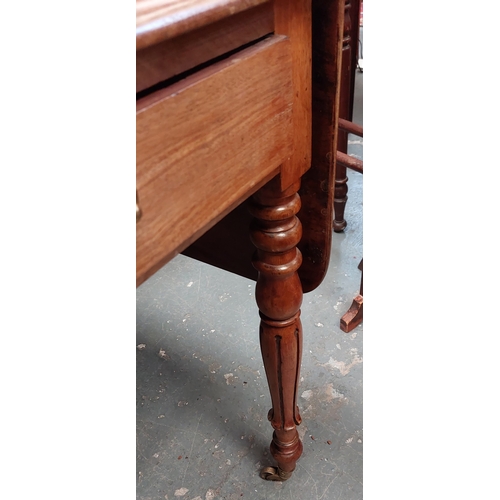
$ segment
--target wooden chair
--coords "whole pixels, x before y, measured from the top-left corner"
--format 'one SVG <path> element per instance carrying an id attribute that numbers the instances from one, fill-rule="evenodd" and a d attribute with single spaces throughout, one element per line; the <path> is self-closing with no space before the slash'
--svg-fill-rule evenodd
<path id="1" fill-rule="evenodd" d="M 353 118 L 355 79 L 358 62 L 358 49 L 360 14 L 360 0 L 345 0 L 342 52 L 341 85 L 339 104 L 339 118 L 351 122 Z M 336 165 L 334 200 L 335 214 L 333 222 L 333 228 L 335 232 L 343 232 L 347 224 L 344 215 L 346 203 L 348 199 L 348 180 L 346 167 L 342 162 Z M 337 141 L 337 151 L 347 154 L 348 142 L 348 132 L 344 130 L 339 130 Z"/>
<path id="2" fill-rule="evenodd" d="M 334 200 L 335 213 L 333 221 L 333 230 L 338 233 L 343 232 L 347 224 L 344 215 L 347 200 L 348 186 L 347 168 L 362 173 L 363 169 L 363 162 L 347 155 L 348 147 L 348 133 L 363 137 L 363 128 L 353 122 L 355 78 L 358 65 L 358 49 L 360 18 L 360 0 L 346 0 L 345 4 L 342 51 L 341 86 L 339 101 L 339 117 L 337 141 L 337 155 L 335 179 Z M 363 314 L 363 263 L 362 259 L 358 267 L 361 271 L 361 277 L 360 292 L 354 299 L 351 306 L 341 319 L 340 324 L 341 330 L 348 333 L 362 322 Z"/>
<path id="3" fill-rule="evenodd" d="M 342 317 L 340 323 L 341 330 L 347 333 L 351 331 L 361 323 L 363 319 L 363 258 L 358 267 L 361 271 L 361 280 L 359 293 L 354 299 L 348 311 Z M 363 161 L 348 155 L 341 151 L 337 151 L 337 166 L 341 165 L 345 169 L 349 168 L 359 173 L 363 174 Z M 363 137 L 363 127 L 343 119 L 339 119 L 339 128 L 348 133 Z"/>

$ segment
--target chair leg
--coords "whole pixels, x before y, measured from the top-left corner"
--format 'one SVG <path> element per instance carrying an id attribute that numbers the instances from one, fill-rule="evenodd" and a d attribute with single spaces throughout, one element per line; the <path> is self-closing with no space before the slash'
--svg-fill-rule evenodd
<path id="1" fill-rule="evenodd" d="M 354 298 L 350 308 L 342 317 L 340 321 L 340 329 L 346 333 L 349 333 L 361 323 L 363 319 L 363 258 L 358 267 L 361 271 L 360 293 Z"/>
<path id="2" fill-rule="evenodd" d="M 345 208 L 348 197 L 347 198 L 348 187 L 347 183 L 348 179 L 346 175 L 346 167 L 337 163 L 336 168 L 334 195 L 334 213 L 333 230 L 338 233 L 343 231 L 346 227 L 347 223 L 344 217 Z"/>

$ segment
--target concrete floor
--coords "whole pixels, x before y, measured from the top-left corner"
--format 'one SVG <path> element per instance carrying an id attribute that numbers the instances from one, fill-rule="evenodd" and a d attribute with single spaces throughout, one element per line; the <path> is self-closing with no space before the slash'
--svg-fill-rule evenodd
<path id="1" fill-rule="evenodd" d="M 329 271 L 323 283 L 314 291 L 304 296 L 302 315 L 304 342 L 299 401 L 303 422 L 299 429 L 304 445 L 304 452 L 291 479 L 286 482 L 267 482 L 258 477 L 261 467 L 274 464 L 269 452 L 272 430 L 267 418 L 270 398 L 262 362 L 258 338 L 259 317 L 254 297 L 254 282 L 242 278 L 183 256 L 177 257 L 137 289 L 137 499 L 142 500 L 158 500 L 182 498 L 188 500 L 235 499 L 339 499 L 358 500 L 362 498 L 362 454 L 363 444 L 362 389 L 363 324 L 347 335 L 340 330 L 339 322 L 359 289 L 360 273 L 357 267 L 362 256 L 362 175 L 349 171 L 349 197 L 345 216 L 348 226 L 343 234 L 334 234 Z M 362 124 L 362 90 L 363 74 L 357 72 L 354 122 Z M 362 139 L 351 137 L 350 152 L 362 158 Z"/>

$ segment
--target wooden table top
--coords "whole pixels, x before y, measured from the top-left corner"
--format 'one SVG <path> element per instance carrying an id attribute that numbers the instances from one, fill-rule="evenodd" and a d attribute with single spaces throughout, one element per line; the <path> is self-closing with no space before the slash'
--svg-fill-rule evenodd
<path id="1" fill-rule="evenodd" d="M 259 5 L 267 2 L 270 0 L 136 0 L 136 42 L 138 50 L 162 41 L 178 36 L 182 34 Z"/>

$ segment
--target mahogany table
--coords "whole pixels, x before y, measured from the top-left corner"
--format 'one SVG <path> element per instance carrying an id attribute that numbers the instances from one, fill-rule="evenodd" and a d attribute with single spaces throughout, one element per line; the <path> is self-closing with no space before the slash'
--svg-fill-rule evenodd
<path id="1" fill-rule="evenodd" d="M 260 344 L 272 401 L 268 417 L 274 430 L 270 451 L 279 466 L 264 468 L 260 476 L 271 481 L 289 479 L 303 450 L 296 427 L 301 421 L 297 400 L 302 344 L 300 310 L 303 294 L 319 286 L 326 272 L 330 253 L 333 213 L 333 194 L 344 1 L 301 0 L 137 0 L 136 58 L 137 241 L 136 254 L 138 286 L 180 252 L 256 281 L 256 298 L 261 317 Z"/>

